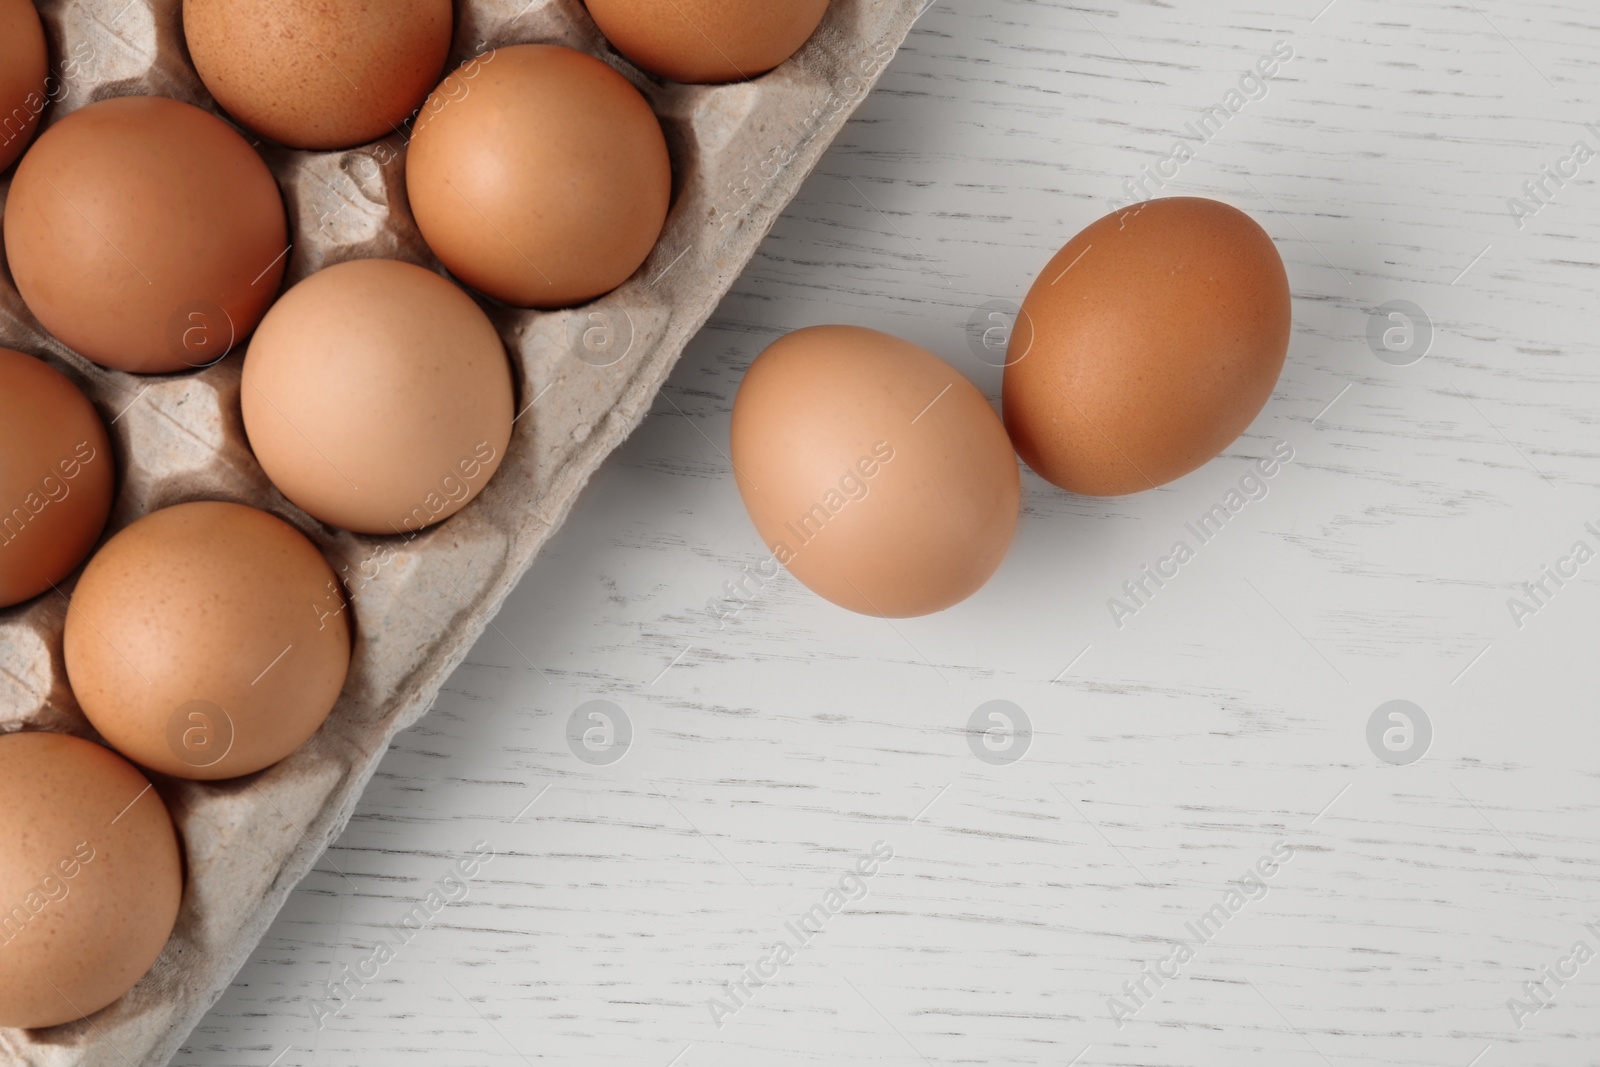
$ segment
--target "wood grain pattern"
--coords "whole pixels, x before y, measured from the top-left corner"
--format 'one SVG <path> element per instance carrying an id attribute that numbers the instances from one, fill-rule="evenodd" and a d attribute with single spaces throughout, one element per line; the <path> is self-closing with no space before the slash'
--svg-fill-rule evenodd
<path id="1" fill-rule="evenodd" d="M 1442 1067 L 1600 1064 L 1600 962 L 1589 962 L 1520 1027 L 1506 1003 L 1583 940 L 1600 950 L 1600 799 L 1593 706 L 1597 595 L 1587 566 L 1518 627 L 1506 601 L 1600 522 L 1600 350 L 1594 332 L 1600 161 L 1588 163 L 1519 228 L 1506 202 L 1596 133 L 1600 12 L 1576 0 L 1099 3 L 938 0 L 677 369 L 646 423 L 605 468 L 429 716 L 398 739 L 351 823 L 177 1061 L 182 1065 L 935 1063 L 1138 1065 L 1428 1064 Z M 720 628 L 705 603 L 765 555 L 740 505 L 726 456 L 729 409 L 742 370 L 765 343 L 798 326 L 840 321 L 886 329 L 932 348 L 995 397 L 1000 373 L 969 350 L 966 321 L 986 300 L 1018 299 L 1045 260 L 1281 40 L 1295 56 L 1163 190 L 1219 197 L 1252 212 L 1279 242 L 1295 294 L 1296 329 L 1286 372 L 1267 410 L 1226 455 L 1167 489 L 1111 502 L 1073 498 L 1025 475 L 1024 520 L 1011 556 L 984 592 L 940 617 L 891 623 L 844 614 L 780 575 Z M 1119 630 L 1105 603 L 1279 440 L 1296 453 L 1269 488 Z M 894 859 L 719 1030 L 707 1008 L 878 840 Z M 310 1006 L 480 840 L 496 857 L 319 1030 Z M 1119 1029 L 1107 1006 L 1280 841 L 1294 856 Z M 1371 309 L 1394 299 L 1419 304 L 1437 329 L 1429 355 L 1404 368 L 1379 361 L 1365 340 Z M 1025 759 L 1003 767 L 974 758 L 965 731 L 974 708 L 998 698 L 1025 708 L 1035 731 Z M 1435 735 L 1422 761 L 1392 767 L 1367 748 L 1368 716 L 1395 697 L 1425 708 Z M 615 701 L 635 731 L 625 759 L 592 767 L 568 750 L 568 717 L 589 699 Z"/>

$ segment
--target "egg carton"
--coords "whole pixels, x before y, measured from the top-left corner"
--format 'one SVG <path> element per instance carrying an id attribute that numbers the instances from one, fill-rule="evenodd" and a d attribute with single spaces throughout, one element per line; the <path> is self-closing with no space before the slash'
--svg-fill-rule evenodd
<path id="1" fill-rule="evenodd" d="M 413 537 L 366 537 L 322 525 L 291 505 L 267 480 L 247 445 L 238 405 L 243 347 L 202 371 L 139 377 L 98 367 L 49 337 L 22 303 L 7 266 L 0 266 L 0 344 L 44 357 L 86 391 L 112 432 L 119 487 L 107 535 L 155 509 L 195 498 L 237 500 L 279 515 L 312 538 L 343 577 L 354 605 L 356 642 L 347 684 L 326 724 L 300 751 L 255 776 L 212 783 L 153 777 L 183 834 L 188 876 L 178 924 L 156 965 L 125 997 L 86 1020 L 38 1031 L 0 1030 L 0 1056 L 6 1063 L 108 1067 L 166 1063 L 243 965 L 293 888 L 342 830 L 393 736 L 422 716 L 605 457 L 639 424 L 688 340 L 698 331 L 821 154 L 900 46 L 926 0 L 834 0 L 819 30 L 794 58 L 754 81 L 718 86 L 677 85 L 643 74 L 610 48 L 578 0 L 457 0 L 450 69 L 489 48 L 531 42 L 562 44 L 602 58 L 639 87 L 661 119 L 674 163 L 674 202 L 660 241 L 640 271 L 614 293 L 577 309 L 540 313 L 483 302 L 511 354 L 521 411 L 505 461 L 481 495 L 454 517 Z M 438 268 L 410 216 L 404 185 L 405 136 L 345 151 L 305 152 L 265 143 L 245 131 L 280 182 L 293 233 L 285 286 L 346 258 L 389 257 Z M 166 95 L 219 112 L 188 60 L 178 0 L 39 0 L 52 51 L 44 125 L 102 97 Z M 74 575 L 61 590 L 0 612 L 0 732 L 39 728 L 96 737 L 70 692 L 62 657 L 63 624 Z M 10 192 L 9 172 L 0 177 L 0 201 Z"/>

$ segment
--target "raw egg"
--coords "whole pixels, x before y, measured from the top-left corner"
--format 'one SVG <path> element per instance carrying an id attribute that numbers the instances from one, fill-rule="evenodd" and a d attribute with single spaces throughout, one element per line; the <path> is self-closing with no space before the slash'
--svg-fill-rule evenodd
<path id="1" fill-rule="evenodd" d="M 160 954 L 176 922 L 183 890 L 183 869 L 177 834 L 164 802 L 135 767 L 101 745 L 60 733 L 27 732 L 0 736 L 0 922 L 0 1027 L 45 1027 L 78 1019 L 116 1001 L 144 975 Z"/>
<path id="2" fill-rule="evenodd" d="M 180 504 L 150 513 L 114 535 L 89 562 L 74 591 L 65 623 L 64 656 L 69 681 L 88 719 L 113 747 L 136 762 L 163 773 L 194 779 L 225 779 L 263 769 L 293 752 L 323 724 L 343 685 L 350 658 L 350 622 L 343 593 L 329 564 L 307 538 L 279 518 L 240 504 L 207 501 Z"/>
<path id="3" fill-rule="evenodd" d="M 43 592 L 66 577 L 86 557 L 100 536 L 112 506 L 114 465 L 106 430 L 91 402 L 71 381 L 39 359 L 0 347 L 0 607 L 17 603 Z"/>
<path id="4" fill-rule="evenodd" d="M 794 331 L 771 345 L 751 364 L 735 399 L 731 430 L 732 460 L 740 493 L 758 532 L 778 562 L 809 588 L 836 604 L 864 614 L 893 617 L 924 615 L 950 606 L 977 591 L 997 569 L 1012 539 L 1020 508 L 1018 464 L 999 418 L 978 390 L 942 360 L 918 346 L 873 330 L 847 326 L 820 326 Z"/>
<path id="5" fill-rule="evenodd" d="M 619 52 L 647 71 L 684 83 L 712 83 L 748 79 L 772 69 L 798 51 L 816 30 L 827 10 L 828 0 L 587 0 L 588 10 L 603 33 Z"/>
<path id="6" fill-rule="evenodd" d="M 451 516 L 481 491 L 500 464 L 510 438 L 515 394 L 503 343 L 486 315 L 469 296 L 440 275 L 409 263 L 374 259 L 349 261 L 322 270 L 291 288 L 267 315 L 250 344 L 244 364 L 240 399 L 248 440 L 267 475 L 288 499 L 322 522 L 363 533 L 407 534 Z"/>
<path id="7" fill-rule="evenodd" d="M 0 0 L 0 171 L 4 171 L 20 156 L 31 138 L 48 99 L 48 60 L 46 39 L 38 13 L 32 0 Z"/>
<path id="8" fill-rule="evenodd" d="M 204 84 L 221 106 L 247 128 L 281 143 L 305 149 L 342 148 L 362 144 L 394 132 L 410 117 L 439 79 L 451 43 L 452 0 L 183 0 L 183 25 L 191 58 Z"/>
<path id="9" fill-rule="evenodd" d="M 1003 384 L 1003 418 L 1018 452 L 1031 468 L 1058 487 L 1086 495 L 1115 496 L 1155 487 L 1189 473 L 1220 453 L 1260 412 L 1275 387 L 1288 348 L 1291 326 L 1290 292 L 1283 263 L 1269 235 L 1245 213 L 1215 200 L 1186 197 L 1154 200 L 1106 215 L 1073 238 L 1044 268 L 1023 303 L 1009 346 Z"/>
<path id="10" fill-rule="evenodd" d="M 406 164 L 410 204 L 421 234 L 442 263 L 466 284 L 508 304 L 542 308 L 570 306 L 598 297 L 621 284 L 643 264 L 663 229 L 671 193 L 670 161 L 661 126 L 643 96 L 624 78 L 597 58 L 552 45 L 520 45 L 495 50 L 455 70 L 430 96 L 416 125 Z"/>
<path id="11" fill-rule="evenodd" d="M 18 166 L 6 205 L 4 243 L 16 285 L 25 303 L 46 329 L 75 350 L 106 367 L 135 372 L 170 372 L 204 365 L 218 359 L 252 330 L 278 290 L 288 249 L 286 216 L 276 182 L 249 144 L 222 120 L 189 104 L 161 97 L 127 97 L 102 100 L 69 114 L 45 131 Z"/>

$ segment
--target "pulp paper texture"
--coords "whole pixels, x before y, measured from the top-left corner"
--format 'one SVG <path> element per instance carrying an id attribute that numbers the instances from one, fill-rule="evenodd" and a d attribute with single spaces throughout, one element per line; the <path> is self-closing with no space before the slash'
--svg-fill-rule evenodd
<path id="1" fill-rule="evenodd" d="M 601 57 L 639 86 L 661 118 L 673 156 L 675 200 L 666 229 L 646 265 L 618 291 L 582 308 L 547 313 L 488 306 L 513 362 L 521 414 L 504 463 L 482 494 L 459 514 L 413 538 L 360 536 L 323 526 L 288 503 L 269 483 L 249 452 L 238 411 L 242 346 L 216 365 L 188 374 L 141 377 L 99 368 L 47 336 L 22 303 L 7 269 L 0 270 L 0 344 L 44 357 L 84 388 L 111 429 L 120 481 L 108 535 L 153 509 L 192 499 L 229 499 L 258 506 L 290 521 L 318 544 L 350 589 L 357 639 L 348 682 L 326 726 L 295 755 L 259 774 L 218 784 L 156 778 L 184 838 L 189 875 L 177 928 L 155 967 L 128 995 L 89 1020 L 39 1031 L 0 1030 L 0 1061 L 44 1067 L 165 1064 L 243 965 L 291 891 L 342 829 L 394 734 L 419 719 L 568 511 L 587 478 L 640 421 L 687 342 L 703 324 L 815 162 L 902 43 L 924 0 L 834 0 L 821 28 L 794 59 L 752 82 L 720 86 L 681 86 L 644 75 L 610 49 L 578 0 L 457 0 L 455 42 L 447 69 L 498 45 L 534 42 L 563 44 Z M 405 137 L 399 135 L 350 151 L 304 152 L 257 144 L 282 187 L 293 235 L 285 286 L 345 258 L 390 257 L 436 267 L 409 214 L 404 188 Z M 45 126 L 87 103 L 113 96 L 156 93 L 217 110 L 186 59 L 179 0 L 41 0 L 52 58 Z M 0 730 L 43 729 L 95 736 L 69 690 L 60 652 L 68 586 L 0 613 Z"/>

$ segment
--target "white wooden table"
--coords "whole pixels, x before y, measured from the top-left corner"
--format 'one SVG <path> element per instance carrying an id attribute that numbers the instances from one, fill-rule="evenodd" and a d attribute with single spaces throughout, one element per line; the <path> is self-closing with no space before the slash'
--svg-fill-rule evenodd
<path id="1" fill-rule="evenodd" d="M 1572 145 L 1599 146 L 1600 14 L 1587 0 L 1255 0 L 1073 6 L 1039 0 L 938 0 L 673 376 L 651 418 L 611 460 L 428 717 L 398 740 L 356 815 L 176 1062 L 185 1065 L 783 1064 L 1532 1065 L 1600 1063 L 1600 900 L 1600 786 L 1595 699 L 1600 563 L 1574 559 L 1575 541 L 1600 551 L 1599 166 Z M 720 629 L 706 602 L 766 555 L 742 509 L 726 457 L 729 411 L 743 369 L 784 331 L 833 321 L 877 327 L 927 345 L 997 398 L 1000 376 L 968 343 L 974 308 L 1020 297 L 1050 254 L 1171 153 L 1175 140 L 1281 41 L 1294 55 L 1160 191 L 1218 197 L 1252 212 L 1279 242 L 1294 290 L 1296 327 L 1283 379 L 1264 413 L 1226 455 L 1165 490 L 1113 501 L 1072 498 L 1026 473 L 1022 524 L 1010 556 L 985 591 L 942 616 L 892 623 L 845 614 L 781 575 Z M 1295 459 L 1120 629 L 1106 603 L 1281 440 Z M 1374 309 L 1395 300 L 1423 309 L 1434 334 L 1424 359 L 1415 348 L 1380 359 L 1367 338 Z M 596 699 L 623 709 L 633 737 L 620 761 L 567 742 L 573 712 Z M 1032 736 L 996 734 L 974 754 L 968 719 L 997 699 L 1024 710 Z M 1508 602 L 1547 566 L 1576 574 L 1518 612 Z M 894 856 L 833 900 L 828 895 L 878 841 Z M 1422 716 L 1368 723 L 1389 700 L 1412 701 Z M 1565 176 L 1533 201 L 1523 189 L 1546 166 Z M 495 858 L 436 888 L 475 847 Z M 820 934 L 790 930 L 809 910 Z"/>

